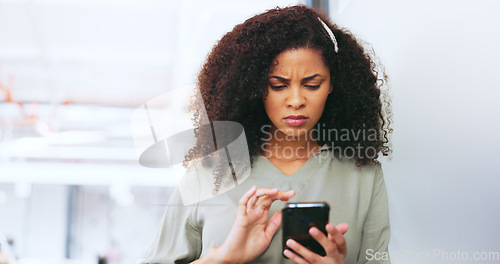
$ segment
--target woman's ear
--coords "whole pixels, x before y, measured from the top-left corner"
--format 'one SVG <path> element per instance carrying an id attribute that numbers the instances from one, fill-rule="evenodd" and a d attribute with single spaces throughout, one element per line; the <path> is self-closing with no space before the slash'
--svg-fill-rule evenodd
<path id="1" fill-rule="evenodd" d="M 330 94 L 331 93 L 333 89 L 333 85 L 331 83 L 330 86 L 328 94 Z"/>

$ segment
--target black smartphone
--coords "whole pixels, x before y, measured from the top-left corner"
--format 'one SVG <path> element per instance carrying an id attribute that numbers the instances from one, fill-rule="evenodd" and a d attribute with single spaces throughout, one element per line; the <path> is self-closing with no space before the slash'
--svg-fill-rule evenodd
<path id="1" fill-rule="evenodd" d="M 329 216 L 330 206 L 325 202 L 308 202 L 306 203 L 287 203 L 282 210 L 282 222 L 283 234 L 282 241 L 283 251 L 287 249 L 293 252 L 293 250 L 286 246 L 286 242 L 288 239 L 292 239 L 299 243 L 310 250 L 322 256 L 326 255 L 325 251 L 321 245 L 309 234 L 309 230 L 312 226 L 317 228 L 326 235 L 327 233 L 325 228 L 329 220 Z"/>

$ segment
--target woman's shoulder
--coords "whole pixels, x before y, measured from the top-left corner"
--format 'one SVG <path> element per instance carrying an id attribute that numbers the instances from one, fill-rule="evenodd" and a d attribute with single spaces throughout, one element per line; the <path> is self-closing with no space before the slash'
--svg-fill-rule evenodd
<path id="1" fill-rule="evenodd" d="M 361 173 L 371 173 L 383 170 L 382 169 L 381 163 L 377 161 L 375 162 L 369 162 L 365 164 L 359 165 L 355 156 L 347 155 L 327 144 L 324 144 L 320 150 L 321 151 L 320 156 L 331 158 L 331 162 L 334 163 L 336 168 L 340 168 L 346 170 L 355 171 Z"/>
<path id="2" fill-rule="evenodd" d="M 365 165 L 359 165 L 354 157 L 343 155 L 330 149 L 327 150 L 330 165 L 325 168 L 325 172 L 335 176 L 333 177 L 338 180 L 353 183 L 364 185 L 371 185 L 383 178 L 382 166 L 380 162 L 364 164 Z"/>

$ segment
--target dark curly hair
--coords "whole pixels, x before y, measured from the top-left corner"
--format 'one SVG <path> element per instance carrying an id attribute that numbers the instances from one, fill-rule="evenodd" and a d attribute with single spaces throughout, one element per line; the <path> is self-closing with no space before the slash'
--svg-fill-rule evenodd
<path id="1" fill-rule="evenodd" d="M 325 136 L 317 135 L 319 145 L 334 144 L 346 155 L 355 157 L 358 167 L 371 163 L 378 163 L 377 159 L 380 153 L 387 156 L 391 151 L 389 139 L 392 132 L 390 126 L 391 118 L 390 99 L 386 91 L 380 88 L 387 83 L 387 77 L 380 65 L 376 62 L 373 50 L 364 48 L 362 43 L 355 38 L 348 30 L 340 28 L 322 14 L 302 5 L 283 8 L 275 8 L 255 16 L 236 26 L 221 39 L 213 48 L 199 74 L 197 83 L 203 103 L 194 104 L 190 107 L 194 111 L 195 133 L 198 142 L 189 152 L 185 160 L 185 166 L 190 161 L 213 152 L 213 138 L 210 129 L 201 129 L 203 105 L 204 104 L 209 121 L 235 121 L 243 126 L 248 144 L 249 155 L 253 158 L 258 155 L 264 136 L 261 127 L 271 123 L 264 109 L 263 100 L 268 91 L 268 75 L 272 68 L 274 58 L 283 51 L 305 47 L 320 50 L 325 63 L 330 69 L 333 91 L 328 97 L 323 114 L 318 123 L 326 130 L 347 131 L 375 130 L 377 134 L 375 140 L 366 140 L 366 137 L 352 137 L 347 140 L 325 139 Z M 338 43 L 339 52 L 335 53 L 333 43 L 318 17 L 327 24 L 334 34 Z"/>

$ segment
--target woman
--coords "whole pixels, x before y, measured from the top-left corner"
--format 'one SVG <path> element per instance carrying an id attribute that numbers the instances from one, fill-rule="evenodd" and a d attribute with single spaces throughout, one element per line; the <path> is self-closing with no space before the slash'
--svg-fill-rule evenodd
<path id="1" fill-rule="evenodd" d="M 389 127 L 390 113 L 388 101 L 379 88 L 385 82 L 385 74 L 379 79 L 377 67 L 369 55 L 349 32 L 338 28 L 322 15 L 304 6 L 273 9 L 249 19 L 225 35 L 213 49 L 200 73 L 198 85 L 203 103 L 194 106 L 197 125 L 197 143 L 186 158 L 199 182 L 213 181 L 213 197 L 187 206 L 178 187 L 170 199 L 160 231 L 148 257 L 143 263 L 363 263 L 370 261 L 389 262 L 387 248 L 390 236 L 387 196 L 381 168 L 377 159 L 379 154 L 387 155 L 390 151 L 388 137 L 391 131 Z M 291 239 L 285 243 L 294 251 L 282 250 L 280 225 L 282 204 L 277 200 L 298 202 L 327 201 L 331 207 L 330 222 L 326 227 L 327 235 L 312 227 L 309 233 L 325 248 L 326 256 L 319 256 Z M 235 176 L 242 176 L 234 168 L 241 160 L 234 154 L 227 169 L 220 169 L 221 159 L 213 159 L 214 126 L 203 126 L 205 111 L 208 121 L 231 121 L 239 123 L 244 129 L 251 165 L 249 175 L 242 180 Z M 228 184 L 228 169 L 237 185 L 226 189 Z"/>

